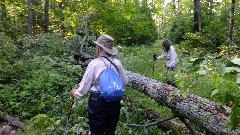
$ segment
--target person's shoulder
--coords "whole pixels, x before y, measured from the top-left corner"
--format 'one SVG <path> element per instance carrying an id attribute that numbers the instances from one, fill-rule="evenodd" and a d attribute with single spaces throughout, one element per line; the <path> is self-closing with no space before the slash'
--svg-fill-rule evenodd
<path id="1" fill-rule="evenodd" d="M 102 58 L 98 57 L 92 60 L 94 62 L 98 62 L 102 60 L 100 59 Z"/>
<path id="2" fill-rule="evenodd" d="M 89 64 L 89 65 L 93 66 L 99 63 L 100 61 L 101 63 L 101 59 L 100 58 L 96 58 L 92 60 L 91 60 Z"/>
<path id="3" fill-rule="evenodd" d="M 114 58 L 113 61 L 115 64 L 119 66 L 120 65 L 122 65 L 120 60 L 116 58 Z"/>
<path id="4" fill-rule="evenodd" d="M 170 46 L 171 51 L 172 50 L 175 50 L 175 47 L 174 46 Z"/>
<path id="5" fill-rule="evenodd" d="M 115 57 L 113 60 L 114 62 L 118 62 L 121 63 L 119 59 Z"/>

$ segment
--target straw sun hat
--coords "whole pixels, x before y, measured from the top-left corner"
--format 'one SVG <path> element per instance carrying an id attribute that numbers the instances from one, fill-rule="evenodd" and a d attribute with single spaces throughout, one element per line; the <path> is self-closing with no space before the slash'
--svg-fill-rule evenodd
<path id="1" fill-rule="evenodd" d="M 94 43 L 101 47 L 108 53 L 112 55 L 116 55 L 118 52 L 117 48 L 113 47 L 114 45 L 114 40 L 111 36 L 107 35 L 102 35 L 96 40 L 98 41 L 94 41 Z"/>

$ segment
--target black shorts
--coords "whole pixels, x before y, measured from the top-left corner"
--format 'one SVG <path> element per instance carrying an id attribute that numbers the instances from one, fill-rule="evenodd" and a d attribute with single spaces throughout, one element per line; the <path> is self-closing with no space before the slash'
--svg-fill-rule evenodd
<path id="1" fill-rule="evenodd" d="M 100 95 L 100 93 L 91 93 L 89 97 L 88 106 L 88 113 L 89 123 L 91 134 L 92 135 L 115 135 L 115 129 L 117 125 L 119 119 L 121 104 L 120 106 L 120 101 L 110 102 L 105 102 L 105 100 Z"/>

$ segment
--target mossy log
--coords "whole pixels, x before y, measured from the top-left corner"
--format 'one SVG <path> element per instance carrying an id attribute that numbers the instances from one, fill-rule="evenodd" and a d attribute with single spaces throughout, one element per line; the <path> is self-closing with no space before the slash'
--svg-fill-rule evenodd
<path id="1" fill-rule="evenodd" d="M 180 90 L 167 84 L 165 84 L 157 80 L 129 71 L 127 71 L 128 81 L 129 79 L 128 85 L 141 92 L 144 93 L 152 98 L 161 105 L 165 106 L 171 109 L 174 114 L 182 118 L 185 118 L 192 122 L 196 123 L 200 127 L 210 133 L 220 135 L 240 135 L 240 127 L 237 127 L 237 129 L 232 131 L 227 128 L 228 121 L 231 114 L 231 108 L 222 106 L 216 103 L 204 98 L 198 96 L 193 94 L 189 94 L 186 98 L 183 98 L 180 93 Z M 82 62 L 86 65 L 90 60 Z"/>

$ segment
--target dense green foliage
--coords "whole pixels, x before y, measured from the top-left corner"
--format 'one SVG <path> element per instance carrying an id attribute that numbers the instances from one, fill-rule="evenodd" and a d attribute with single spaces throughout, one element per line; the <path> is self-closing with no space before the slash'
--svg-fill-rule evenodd
<path id="1" fill-rule="evenodd" d="M 0 26 L 0 110 L 4 110 L 7 114 L 18 117 L 30 126 L 26 131 L 19 131 L 25 134 L 63 134 L 69 110 L 69 105 L 71 100 L 70 89 L 80 81 L 85 69 L 71 63 L 73 59 L 73 55 L 82 49 L 94 55 L 93 42 L 99 34 L 108 34 L 113 37 L 120 52 L 118 56 L 126 69 L 165 82 L 164 69 L 164 61 L 152 61 L 152 54 L 161 54 L 161 39 L 170 39 L 178 51 L 179 62 L 177 72 L 173 78 L 176 82 L 184 97 L 191 93 L 207 98 L 224 106 L 231 106 L 232 114 L 229 121 L 229 128 L 233 129 L 239 126 L 240 106 L 240 62 L 239 58 L 240 34 L 240 3 L 236 2 L 235 8 L 233 40 L 230 44 L 228 38 L 230 1 L 221 2 L 201 1 L 202 28 L 200 32 L 193 33 L 193 2 L 188 0 L 166 2 L 161 0 L 149 1 L 143 0 L 55 0 L 50 2 L 49 18 L 50 22 L 49 33 L 44 33 L 45 23 L 44 6 L 45 0 L 32 0 L 33 24 L 33 36 L 27 36 L 28 19 L 28 8 L 26 0 L 5 0 L 0 2 L 1 7 Z M 134 123 L 143 124 L 147 122 L 146 111 L 141 107 L 146 107 L 164 116 L 170 116 L 170 112 L 167 108 L 159 107 L 155 101 L 131 88 L 127 87 L 126 93 L 134 102 L 123 101 L 120 120 L 117 129 L 117 134 L 173 134 L 175 131 L 163 132 L 155 126 L 148 128 L 127 127 L 126 123 Z M 87 116 L 87 97 L 80 101 L 74 102 L 72 115 L 69 119 L 68 133 L 84 134 L 88 133 Z M 6 9 L 6 16 L 3 15 L 3 4 Z M 219 59 L 214 59 L 220 55 Z"/>

